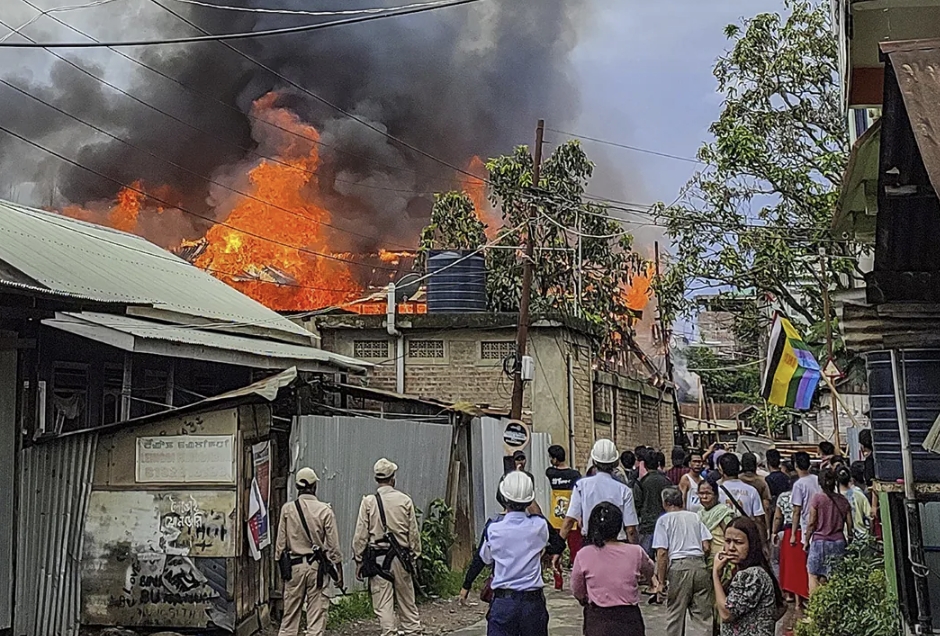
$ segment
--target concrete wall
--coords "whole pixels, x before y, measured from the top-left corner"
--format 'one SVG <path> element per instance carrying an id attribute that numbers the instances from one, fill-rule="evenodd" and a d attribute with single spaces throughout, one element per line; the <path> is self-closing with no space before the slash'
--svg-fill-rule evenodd
<path id="1" fill-rule="evenodd" d="M 535 359 L 535 379 L 526 386 L 523 410 L 525 419 L 531 422 L 533 431 L 551 435 L 551 442 L 572 450 L 573 465 L 582 468 L 587 465 L 591 446 L 601 437 L 615 438 L 619 449 L 645 444 L 669 451 L 672 447 L 673 420 L 670 394 L 660 395 L 659 391 L 640 381 L 607 373 L 593 371 L 590 342 L 587 337 L 564 327 L 535 325 L 530 329 L 528 353 Z M 405 329 L 405 393 L 452 402 L 463 401 L 509 411 L 513 382 L 503 373 L 501 360 L 482 359 L 482 342 L 513 342 L 515 335 L 514 325 L 489 328 L 434 329 L 420 328 Z M 370 386 L 388 390 L 396 389 L 396 342 L 382 329 L 345 327 L 320 329 L 322 348 L 339 354 L 356 357 L 356 342 L 388 342 L 385 357 L 365 359 L 376 365 L 364 381 Z M 417 358 L 411 355 L 411 342 L 443 341 L 443 358 Z M 569 403 L 573 403 L 574 428 L 569 427 Z"/>

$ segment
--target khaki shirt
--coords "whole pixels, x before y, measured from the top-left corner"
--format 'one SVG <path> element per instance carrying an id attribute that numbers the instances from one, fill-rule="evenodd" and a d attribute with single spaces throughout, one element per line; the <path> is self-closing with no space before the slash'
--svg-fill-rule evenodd
<path id="1" fill-rule="evenodd" d="M 314 543 L 308 539 L 300 520 L 294 501 L 290 501 L 282 507 L 278 524 L 275 551 L 275 558 L 278 559 L 285 550 L 299 556 L 312 554 L 317 546 L 322 548 L 331 562 L 338 563 L 342 561 L 339 539 L 334 512 L 329 504 L 319 501 L 315 495 L 303 494 L 298 497 Z"/>
<path id="2" fill-rule="evenodd" d="M 378 487 L 378 492 L 381 496 L 386 515 L 388 529 L 402 547 L 410 549 L 416 558 L 420 555 L 421 549 L 420 531 L 418 527 L 414 505 L 410 497 L 387 485 Z M 367 495 L 362 499 L 353 542 L 353 555 L 356 562 L 360 562 L 367 545 L 379 542 L 383 538 L 384 533 L 375 495 Z"/>

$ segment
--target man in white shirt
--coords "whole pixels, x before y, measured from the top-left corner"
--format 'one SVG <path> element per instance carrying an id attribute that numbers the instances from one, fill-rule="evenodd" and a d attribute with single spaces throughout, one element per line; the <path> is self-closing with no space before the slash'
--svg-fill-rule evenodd
<path id="1" fill-rule="evenodd" d="M 722 478 L 719 483 L 718 495 L 720 503 L 724 504 L 732 508 L 738 516 L 747 516 L 752 518 L 758 526 L 761 532 L 761 536 L 766 538 L 767 530 L 764 507 L 759 493 L 755 488 L 739 479 L 741 468 L 740 461 L 736 455 L 730 452 L 722 455 L 718 461 L 718 468 Z"/>
<path id="2" fill-rule="evenodd" d="M 667 581 L 667 613 L 666 636 L 685 636 L 686 616 L 689 612 L 703 626 L 710 624 L 714 602 L 713 585 L 705 561 L 705 555 L 709 553 L 712 535 L 696 513 L 684 510 L 682 493 L 677 488 L 667 488 L 662 493 L 662 501 L 665 512 L 656 522 L 652 544 L 656 554 L 658 582 Z"/>
<path id="3" fill-rule="evenodd" d="M 591 458 L 597 469 L 596 475 L 581 478 L 574 486 L 567 513 L 560 532 L 561 538 L 566 539 L 576 522 L 580 524 L 582 535 L 587 535 L 590 515 L 596 505 L 605 501 L 613 504 L 622 511 L 625 533 L 620 538 L 626 537 L 630 543 L 638 543 L 637 527 L 638 523 L 632 490 L 611 475 L 618 465 L 620 457 L 613 442 L 607 438 L 596 441 L 591 453 Z"/>

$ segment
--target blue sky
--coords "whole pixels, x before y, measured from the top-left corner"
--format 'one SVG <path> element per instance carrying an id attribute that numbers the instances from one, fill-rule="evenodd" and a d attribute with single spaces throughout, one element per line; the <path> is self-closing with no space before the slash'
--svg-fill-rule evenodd
<path id="1" fill-rule="evenodd" d="M 572 59 L 581 80 L 582 113 L 573 132 L 692 158 L 701 143 L 709 137 L 708 126 L 719 114 L 721 103 L 711 71 L 715 59 L 728 47 L 723 32 L 725 25 L 767 11 L 782 11 L 783 0 L 658 0 L 650 3 L 633 0 L 594 0 L 595 9 Z M 585 148 L 598 165 L 595 194 L 640 203 L 671 201 L 696 168 L 693 164 L 585 142 Z"/>

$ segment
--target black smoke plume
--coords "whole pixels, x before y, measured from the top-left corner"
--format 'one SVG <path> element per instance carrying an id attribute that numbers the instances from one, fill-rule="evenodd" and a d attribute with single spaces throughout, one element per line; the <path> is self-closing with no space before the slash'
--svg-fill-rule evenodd
<path id="1" fill-rule="evenodd" d="M 254 100 L 272 90 L 281 92 L 279 104 L 290 108 L 321 131 L 323 145 L 317 188 L 336 223 L 381 238 L 377 241 L 342 233 L 334 235 L 339 249 L 370 251 L 392 242 L 411 245 L 430 213 L 431 193 L 459 186 L 459 175 L 342 115 L 215 42 L 131 49 L 124 52 L 235 109 L 188 93 L 175 84 L 108 51 L 80 52 L 60 50 L 59 54 L 96 75 L 105 76 L 141 100 L 190 124 L 185 126 L 93 80 L 45 51 L 1 54 L 9 58 L 3 77 L 25 90 L 168 161 L 184 167 L 184 171 L 97 133 L 0 85 L 0 119 L 3 125 L 123 184 L 142 178 L 146 184 L 170 185 L 179 197 L 177 204 L 207 216 L 223 214 L 212 206 L 211 185 L 193 174 L 217 177 L 230 165 L 251 160 L 258 143 L 246 114 Z M 234 46 L 326 99 L 450 163 L 464 168 L 473 154 L 484 158 L 510 152 L 514 145 L 531 142 L 535 121 L 541 116 L 562 126 L 578 114 L 578 93 L 568 57 L 576 42 L 589 0 L 483 0 L 477 4 L 296 35 L 232 42 Z M 127 16 L 121 3 L 90 10 L 108 22 L 60 14 L 60 18 L 99 38 L 128 39 L 144 32 L 151 36 L 178 37 L 198 33 L 157 5 L 157 1 L 213 33 L 268 29 L 314 21 L 320 18 L 230 12 L 185 4 L 178 0 L 143 0 L 138 12 Z M 35 205 L 85 204 L 114 197 L 119 185 L 34 150 L 0 132 L 0 197 L 13 193 Z M 376 6 L 379 0 L 228 0 L 224 3 L 253 8 L 342 9 Z M 47 17 L 25 32 L 37 39 L 83 40 Z M 160 242 L 167 245 L 203 234 L 206 224 L 190 218 L 170 229 Z"/>

